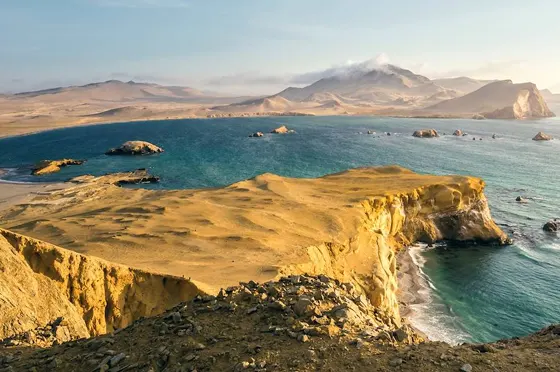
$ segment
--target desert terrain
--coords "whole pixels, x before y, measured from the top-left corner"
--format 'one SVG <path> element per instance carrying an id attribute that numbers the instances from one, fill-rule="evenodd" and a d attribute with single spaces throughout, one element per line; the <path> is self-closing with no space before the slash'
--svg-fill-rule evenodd
<path id="1" fill-rule="evenodd" d="M 525 119 L 554 116 L 546 101 L 559 102 L 558 95 L 545 91 L 543 96 L 534 84 L 514 84 L 510 81 L 479 80 L 466 77 L 433 80 L 396 66 L 388 65 L 382 68 L 341 76 L 334 76 L 321 79 L 305 87 L 290 87 L 273 95 L 257 97 L 235 97 L 200 91 L 192 88 L 113 80 L 81 86 L 62 87 L 39 91 L 0 95 L 0 137 L 23 134 L 70 126 L 128 121 L 251 116 L 300 115 L 375 115 L 409 117 L 481 117 L 511 119 Z"/>

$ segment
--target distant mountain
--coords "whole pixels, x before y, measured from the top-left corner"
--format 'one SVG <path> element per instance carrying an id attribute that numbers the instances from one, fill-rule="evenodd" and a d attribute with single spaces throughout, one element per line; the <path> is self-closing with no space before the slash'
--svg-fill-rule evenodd
<path id="1" fill-rule="evenodd" d="M 450 78 L 436 79 L 432 80 L 432 82 L 442 87 L 460 92 L 463 94 L 467 94 L 477 90 L 484 86 L 498 80 L 480 80 L 474 79 L 467 77 L 457 77 L 455 78 Z"/>
<path id="2" fill-rule="evenodd" d="M 495 82 L 488 84 L 477 90 L 464 96 L 444 101 L 427 108 L 427 110 L 434 111 L 439 113 L 460 114 L 477 114 L 479 113 L 488 118 L 518 119 L 544 117 L 554 116 L 535 84 L 531 83 L 513 84 L 512 80 L 504 80 Z"/>
<path id="3" fill-rule="evenodd" d="M 110 81 L 100 82 L 79 86 L 60 87 L 36 91 L 18 93 L 7 97 L 14 99 L 24 99 L 51 103 L 58 102 L 90 102 L 94 101 L 101 102 L 131 102 L 135 101 L 188 102 L 198 103 L 224 101 L 228 103 L 239 101 L 239 99 L 209 94 L 190 87 L 174 86 L 166 86 L 149 83 L 138 83 L 133 81 L 125 82 L 117 80 L 108 80 Z M 246 96 L 241 99 L 247 99 Z"/>
<path id="4" fill-rule="evenodd" d="M 393 101 L 406 96 L 429 97 L 441 93 L 453 96 L 458 96 L 456 92 L 438 85 L 425 76 L 416 74 L 411 71 L 392 65 L 388 65 L 368 71 L 356 71 L 346 74 L 341 74 L 321 79 L 310 85 L 302 88 L 290 87 L 275 95 L 296 102 L 315 100 L 321 95 L 334 95 L 340 100 L 358 100 L 381 104 L 389 104 Z M 327 99 L 332 100 L 332 97 Z"/>

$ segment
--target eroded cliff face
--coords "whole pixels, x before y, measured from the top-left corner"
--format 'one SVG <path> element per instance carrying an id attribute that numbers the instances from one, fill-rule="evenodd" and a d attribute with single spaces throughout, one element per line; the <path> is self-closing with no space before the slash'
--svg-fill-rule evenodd
<path id="1" fill-rule="evenodd" d="M 433 242 L 438 240 L 479 241 L 501 244 L 507 243 L 507 237 L 492 221 L 480 179 L 463 176 L 433 176 L 416 174 L 403 168 L 394 166 L 355 169 L 314 179 L 291 178 L 265 174 L 223 188 L 194 190 L 159 191 L 122 189 L 104 181 L 106 177 L 87 179 L 75 186 L 47 195 L 41 195 L 29 203 L 4 212 L 3 222 L 6 227 L 125 265 L 176 275 L 189 275 L 208 292 L 217 294 L 220 289 L 251 280 L 262 283 L 289 274 L 323 274 L 344 282 L 350 282 L 378 308 L 387 314 L 386 324 L 397 326 L 401 323 L 397 300 L 397 272 L 396 253 L 403 247 L 418 241 Z M 117 269 L 95 269 L 95 273 L 71 271 L 74 277 L 102 276 L 114 294 L 107 295 L 104 286 L 90 299 L 76 302 L 96 304 L 95 298 L 109 298 L 108 304 L 87 305 L 98 313 L 104 308 L 126 320 L 121 323 L 98 316 L 87 325 L 91 329 L 106 330 L 125 323 L 144 311 L 134 309 L 146 307 L 134 274 L 116 265 Z M 84 288 L 83 282 L 71 283 L 58 279 L 70 299 L 74 299 L 73 288 Z M 135 299 L 134 305 L 119 305 L 122 297 Z M 59 265 L 57 260 L 43 258 L 42 262 Z M 79 263 L 90 258 L 80 256 L 72 259 Z M 135 288 L 133 296 L 127 288 L 129 282 Z M 173 291 L 165 289 L 169 294 L 167 303 L 171 303 Z M 96 323 L 106 321 L 106 325 Z"/>
<path id="2" fill-rule="evenodd" d="M 365 200 L 360 204 L 363 210 L 362 223 L 355 235 L 345 244 L 329 242 L 308 248 L 309 262 L 287 267 L 281 273 L 303 273 L 326 274 L 342 281 L 348 281 L 359 285 L 374 306 L 384 310 L 388 315 L 387 322 L 396 327 L 401 325 L 397 296 L 397 266 L 396 253 L 404 247 L 419 242 L 431 243 L 444 240 L 472 243 L 483 243 L 501 245 L 510 244 L 509 238 L 492 220 L 486 198 L 483 192 L 484 183 L 481 179 L 469 178 L 467 182 L 461 182 L 454 185 L 437 185 L 418 188 L 412 192 L 373 198 Z"/>
<path id="3" fill-rule="evenodd" d="M 2 283 L 0 290 L 0 338 L 19 333 L 42 326 L 61 316 L 65 318 L 74 337 L 103 334 L 128 325 L 140 317 L 156 315 L 178 303 L 189 299 L 202 292 L 192 281 L 181 278 L 150 273 L 107 262 L 93 257 L 89 257 L 2 229 L 0 229 L 0 276 Z"/>
<path id="4" fill-rule="evenodd" d="M 507 106 L 497 110 L 483 114 L 486 118 L 501 119 L 526 119 L 535 118 L 554 117 L 555 115 L 549 108 L 546 102 L 537 88 L 534 84 L 524 84 L 526 85 L 524 89 L 519 90 L 516 97 L 511 106 Z"/>

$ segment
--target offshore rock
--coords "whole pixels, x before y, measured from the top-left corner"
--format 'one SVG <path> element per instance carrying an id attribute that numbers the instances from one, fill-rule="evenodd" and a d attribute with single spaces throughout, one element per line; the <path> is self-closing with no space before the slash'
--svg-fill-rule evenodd
<path id="1" fill-rule="evenodd" d="M 73 165 L 80 165 L 84 163 L 84 160 L 66 159 L 59 160 L 44 160 L 35 165 L 32 172 L 33 175 L 41 175 L 53 173 L 60 171 L 62 167 Z"/>
<path id="2" fill-rule="evenodd" d="M 413 134 L 414 137 L 423 138 L 430 138 L 439 137 L 439 136 L 438 132 L 434 129 L 425 129 L 421 130 L 416 130 Z"/>
<path id="3" fill-rule="evenodd" d="M 542 132 L 538 132 L 532 139 L 532 140 L 537 141 L 548 141 L 553 139 L 553 137 Z"/>
<path id="4" fill-rule="evenodd" d="M 127 141 L 119 147 L 111 149 L 104 154 L 109 155 L 147 155 L 165 152 L 162 148 L 148 142 L 142 141 Z"/>

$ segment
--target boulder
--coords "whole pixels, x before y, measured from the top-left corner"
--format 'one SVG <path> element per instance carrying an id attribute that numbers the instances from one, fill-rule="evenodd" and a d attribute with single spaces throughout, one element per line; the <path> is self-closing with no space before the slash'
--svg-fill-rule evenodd
<path id="1" fill-rule="evenodd" d="M 148 155 L 152 154 L 161 153 L 165 150 L 155 145 L 148 142 L 142 141 L 128 141 L 124 143 L 119 147 L 111 149 L 104 154 L 109 155 Z"/>
<path id="2" fill-rule="evenodd" d="M 81 165 L 86 161 L 82 160 L 66 159 L 62 159 L 60 160 L 44 160 L 35 165 L 32 172 L 33 175 L 41 175 L 53 173 L 58 172 L 63 167 L 71 165 Z"/>
<path id="3" fill-rule="evenodd" d="M 553 137 L 542 132 L 538 132 L 532 139 L 532 140 L 537 141 L 548 141 L 553 139 Z"/>
<path id="4" fill-rule="evenodd" d="M 464 134 L 464 132 L 462 130 L 458 129 L 454 131 L 453 134 L 455 136 L 463 136 Z"/>
<path id="5" fill-rule="evenodd" d="M 544 231 L 549 232 L 556 232 L 560 231 L 560 221 L 556 220 L 548 221 L 548 222 L 544 224 L 543 229 Z"/>
<path id="6" fill-rule="evenodd" d="M 257 132 L 250 134 L 249 137 L 262 137 L 264 136 L 263 132 Z"/>
<path id="7" fill-rule="evenodd" d="M 288 128 L 287 127 L 283 125 L 283 126 L 277 128 L 271 131 L 271 133 L 278 134 L 285 134 L 293 131 L 288 130 Z"/>
<path id="8" fill-rule="evenodd" d="M 416 130 L 413 134 L 414 137 L 423 138 L 428 138 L 439 137 L 439 136 L 438 132 L 434 129 L 425 129 L 421 130 Z"/>

